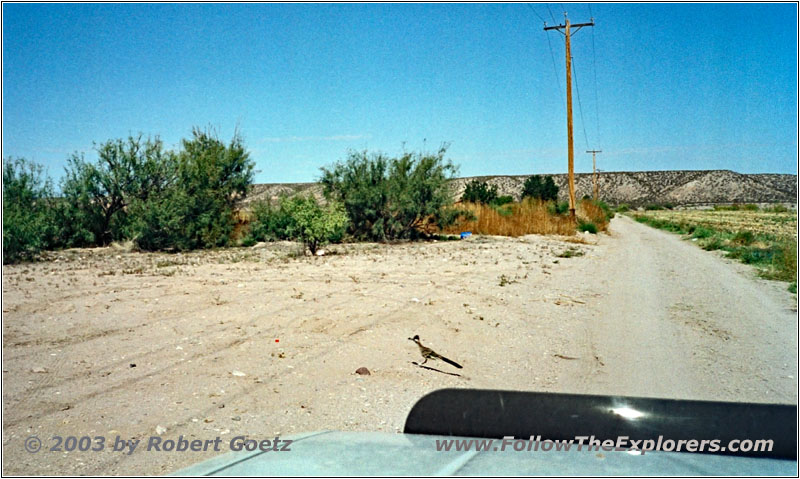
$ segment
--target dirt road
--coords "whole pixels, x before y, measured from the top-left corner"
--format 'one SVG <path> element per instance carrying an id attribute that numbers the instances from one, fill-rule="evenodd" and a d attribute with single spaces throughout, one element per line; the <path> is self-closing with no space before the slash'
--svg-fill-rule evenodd
<path id="1" fill-rule="evenodd" d="M 625 216 L 614 220 L 611 240 L 603 243 L 607 247 L 598 261 L 584 263 L 580 276 L 598 279 L 583 282 L 574 291 L 577 296 L 597 296 L 598 300 L 588 309 L 584 324 L 586 350 L 600 358 L 600 367 L 577 378 L 583 385 L 579 392 L 710 400 L 791 403 L 797 402 L 797 313 L 795 296 L 787 293 L 785 284 L 758 279 L 750 267 L 724 259 L 718 254 L 706 252 L 678 236 L 641 225 Z"/>
<path id="2" fill-rule="evenodd" d="M 781 284 L 756 279 L 754 270 L 703 251 L 678 237 L 617 217 L 609 235 L 578 237 L 579 241 L 531 236 L 516 239 L 478 237 L 464 241 L 386 245 L 338 245 L 321 258 L 297 257 L 289 243 L 178 255 L 129 253 L 111 248 L 58 252 L 52 261 L 3 268 L 3 473 L 7 474 L 162 474 L 212 456 L 215 452 L 133 452 L 50 452 L 54 435 L 136 439 L 222 439 L 223 446 L 236 435 L 264 438 L 325 429 L 397 432 L 418 397 L 445 386 L 768 402 L 797 403 L 797 315 L 795 297 Z M 461 377 L 418 368 L 411 363 L 421 359 L 415 345 L 406 339 L 418 333 L 425 344 L 465 366 L 461 371 L 440 363 L 433 366 Z M 24 451 L 25 439 L 35 434 L 46 446 L 35 455 Z M 371 370 L 367 377 L 353 373 L 359 366 Z"/>

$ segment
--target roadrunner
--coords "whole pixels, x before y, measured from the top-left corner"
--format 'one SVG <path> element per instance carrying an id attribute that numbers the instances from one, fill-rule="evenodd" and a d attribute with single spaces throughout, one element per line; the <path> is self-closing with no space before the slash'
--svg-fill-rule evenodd
<path id="1" fill-rule="evenodd" d="M 420 350 L 421 354 L 425 360 L 420 364 L 424 364 L 429 359 L 438 359 L 450 364 L 455 367 L 461 369 L 462 367 L 461 365 L 437 353 L 431 349 L 422 345 L 419 337 L 420 336 L 416 335 L 412 338 L 408 338 L 416 343 Z"/>

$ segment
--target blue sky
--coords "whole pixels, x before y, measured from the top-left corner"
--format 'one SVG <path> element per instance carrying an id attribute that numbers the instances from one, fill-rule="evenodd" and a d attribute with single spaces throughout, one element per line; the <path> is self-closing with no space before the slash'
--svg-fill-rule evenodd
<path id="1" fill-rule="evenodd" d="M 748 173 L 797 173 L 797 6 L 793 4 L 300 4 L 7 4 L 3 4 L 3 158 L 21 156 L 43 163 L 52 177 L 60 178 L 69 155 L 77 150 L 94 159 L 93 144 L 138 133 L 157 135 L 173 148 L 197 126 L 213 125 L 226 141 L 238 126 L 258 170 L 256 182 L 300 182 L 317 180 L 320 167 L 345 158 L 349 150 L 381 151 L 393 156 L 405 151 L 435 150 L 444 142 L 449 143 L 448 157 L 460 166 L 461 176 L 566 172 L 566 127 L 564 45 L 562 34 L 544 31 L 541 18 L 562 23 L 564 9 L 573 23 L 587 22 L 593 13 L 597 26 L 580 30 L 572 39 L 576 172 L 591 171 L 590 148 L 602 149 L 597 166 L 606 171 L 684 169 L 728 169 Z"/>

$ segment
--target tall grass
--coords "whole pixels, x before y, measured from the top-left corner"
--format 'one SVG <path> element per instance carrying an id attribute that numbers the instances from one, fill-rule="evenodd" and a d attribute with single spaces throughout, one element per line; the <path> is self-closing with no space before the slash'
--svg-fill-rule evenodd
<path id="1" fill-rule="evenodd" d="M 456 234 L 463 231 L 470 231 L 476 234 L 493 235 L 516 237 L 529 234 L 562 235 L 573 235 L 576 231 L 577 223 L 570 218 L 569 214 L 558 214 L 557 209 L 552 207 L 552 202 L 547 202 L 537 199 L 527 198 L 521 202 L 509 204 L 499 207 L 473 203 L 461 203 L 458 207 L 472 214 L 472 219 L 464 220 L 441 231 L 447 234 Z M 607 227 L 609 217 L 602 207 L 590 201 L 586 200 L 579 203 L 576 214 L 582 224 L 593 223 L 597 230 L 604 231 Z"/>

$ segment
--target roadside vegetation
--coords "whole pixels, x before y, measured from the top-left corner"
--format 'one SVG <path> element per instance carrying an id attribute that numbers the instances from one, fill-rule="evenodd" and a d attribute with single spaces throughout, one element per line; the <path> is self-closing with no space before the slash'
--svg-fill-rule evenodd
<path id="1" fill-rule="evenodd" d="M 58 190 L 39 164 L 23 159 L 5 159 L 3 166 L 3 260 L 4 264 L 36 259 L 42 251 L 78 247 L 93 247 L 123 244 L 135 250 L 175 252 L 284 240 L 299 241 L 313 256 L 325 244 L 346 241 L 383 241 L 410 240 L 468 231 L 478 234 L 514 236 L 533 234 L 571 235 L 578 231 L 596 233 L 605 230 L 613 213 L 604 203 L 585 199 L 577 205 L 577 219 L 570 218 L 567 203 L 557 201 L 558 188 L 551 177 L 532 176 L 524 183 L 519 203 L 510 196 L 499 196 L 497 187 L 476 180 L 468 184 L 461 201 L 455 203 L 449 186 L 458 168 L 445 158 L 446 145 L 434 153 L 406 153 L 398 157 L 366 152 L 350 152 L 347 159 L 320 169 L 324 197 L 298 196 L 253 203 L 246 211 L 238 208 L 252 183 L 254 165 L 238 132 L 228 143 L 221 141 L 213 131 L 195 128 L 176 151 L 166 149 L 160 138 L 145 138 L 141 135 L 107 141 L 96 146 L 96 159 L 90 160 L 77 153 L 69 157 Z"/>
<path id="2" fill-rule="evenodd" d="M 546 234 L 571 235 L 578 231 L 593 233 L 606 230 L 613 213 L 605 203 L 586 199 L 579 202 L 576 209 L 576 221 L 570 217 L 568 203 L 558 201 L 558 187 L 550 176 L 542 177 L 535 175 L 527 179 L 520 193 L 521 201 L 515 202 L 508 197 L 497 197 L 496 187 L 474 180 L 468 184 L 458 207 L 469 214 L 460 216 L 458 221 L 451 226 L 441 229 L 444 234 L 456 234 L 466 231 L 478 234 L 510 236 L 520 236 L 530 234 Z"/>
<path id="3" fill-rule="evenodd" d="M 780 205 L 761 209 L 754 205 L 734 205 L 730 206 L 719 206 L 712 210 L 653 210 L 631 213 L 636 221 L 661 229 L 683 235 L 707 251 L 720 250 L 725 252 L 726 256 L 757 267 L 761 276 L 767 279 L 786 281 L 790 283 L 789 290 L 796 293 L 797 285 L 797 214 Z"/>
<path id="4" fill-rule="evenodd" d="M 96 146 L 97 160 L 88 162 L 83 155 L 75 154 L 70 157 L 58 192 L 53 188 L 51 180 L 43 175 L 42 167 L 25 159 L 5 160 L 3 164 L 3 263 L 32 259 L 43 249 L 104 246 L 117 242 L 131 241 L 139 250 L 179 251 L 229 245 L 235 221 L 235 203 L 243 197 L 252 181 L 253 165 L 238 133 L 227 144 L 218 139 L 213 131 L 194 128 L 191 138 L 183 140 L 179 151 L 165 150 L 160 138 L 132 137 L 108 141 Z"/>

